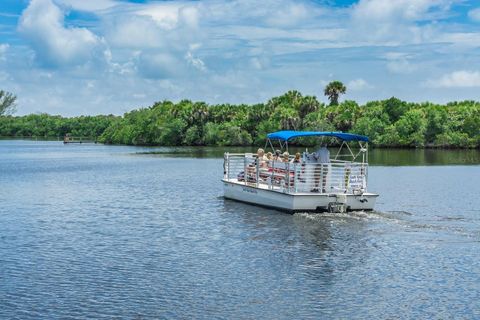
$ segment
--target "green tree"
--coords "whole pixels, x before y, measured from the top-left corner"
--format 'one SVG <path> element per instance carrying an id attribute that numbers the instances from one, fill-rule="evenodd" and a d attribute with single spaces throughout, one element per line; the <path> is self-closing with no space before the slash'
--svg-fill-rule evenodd
<path id="1" fill-rule="evenodd" d="M 267 133 L 283 129 L 330 131 L 340 130 L 369 136 L 374 145 L 389 147 L 445 147 L 480 148 L 480 103 L 473 101 L 454 102 L 443 105 L 428 103 L 408 103 L 395 98 L 358 105 L 356 102 L 347 100 L 339 104 L 326 108 L 312 96 L 303 96 L 300 92 L 292 90 L 280 96 L 271 98 L 267 103 L 231 105 L 226 104 L 214 105 L 186 100 L 175 103 L 168 101 L 155 102 L 151 107 L 133 110 L 120 117 L 110 115 L 88 116 L 65 118 L 57 115 L 41 114 L 32 114 L 24 116 L 0 115 L 0 136 L 57 138 L 69 133 L 74 136 L 91 137 L 99 137 L 99 141 L 106 143 L 137 145 L 201 145 L 244 146 L 264 144 Z M 310 139 L 296 140 L 297 145 L 309 145 L 316 142 Z"/>
<path id="2" fill-rule="evenodd" d="M 401 145 L 405 146 L 418 147 L 424 146 L 425 142 L 425 134 L 427 126 L 427 121 L 424 114 L 423 110 L 409 110 L 395 124 L 395 128 L 398 133 L 399 137 L 399 141 Z"/>
<path id="3" fill-rule="evenodd" d="M 400 117 L 406 113 L 409 109 L 409 107 L 407 103 L 398 99 L 394 97 L 384 101 L 384 109 L 389 116 L 390 119 L 392 123 L 395 122 L 400 119 Z"/>
<path id="4" fill-rule="evenodd" d="M 3 91 L 5 90 L 0 90 L 0 116 L 4 115 L 13 114 L 16 110 L 16 101 L 17 97 L 13 94 L 9 92 Z"/>
<path id="5" fill-rule="evenodd" d="M 325 87 L 324 91 L 324 95 L 327 96 L 330 101 L 330 105 L 333 106 L 338 105 L 338 102 L 340 94 L 345 94 L 347 89 L 345 85 L 340 81 L 332 81 Z"/>
<path id="6" fill-rule="evenodd" d="M 443 106 L 435 105 L 425 107 L 426 112 L 427 124 L 425 135 L 425 139 L 426 143 L 430 144 L 435 143 L 436 137 L 444 133 L 448 128 L 448 116 L 447 109 Z"/>
<path id="7" fill-rule="evenodd" d="M 192 126 L 186 130 L 185 135 L 183 142 L 183 144 L 193 146 L 198 146 L 203 144 L 204 143 L 203 138 L 201 132 L 197 126 Z"/>

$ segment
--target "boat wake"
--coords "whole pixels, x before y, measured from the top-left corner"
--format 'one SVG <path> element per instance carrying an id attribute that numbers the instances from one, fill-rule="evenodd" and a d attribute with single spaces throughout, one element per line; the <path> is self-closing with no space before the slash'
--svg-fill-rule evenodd
<path id="1" fill-rule="evenodd" d="M 468 239 L 468 241 L 480 242 L 480 231 L 475 228 L 467 228 L 463 225 L 456 224 L 453 222 L 464 221 L 460 219 L 456 220 L 452 219 L 446 221 L 444 218 L 433 221 L 420 221 L 414 218 L 412 213 L 404 211 L 389 211 L 385 212 L 377 211 L 353 211 L 345 213 L 308 213 L 306 212 L 293 214 L 295 219 L 323 224 L 330 221 L 339 222 L 357 221 L 372 222 L 376 221 L 387 224 L 395 225 L 410 232 L 432 232 L 436 233 L 440 232 L 463 237 Z"/>
<path id="2" fill-rule="evenodd" d="M 389 211 L 385 212 L 377 211 L 351 211 L 344 213 L 331 213 L 327 212 L 323 213 L 299 212 L 294 214 L 295 217 L 300 218 L 320 221 L 324 219 L 342 219 L 365 220 L 380 220 L 400 221 L 405 220 L 406 216 L 411 216 L 412 214 L 408 212 L 404 211 Z"/>

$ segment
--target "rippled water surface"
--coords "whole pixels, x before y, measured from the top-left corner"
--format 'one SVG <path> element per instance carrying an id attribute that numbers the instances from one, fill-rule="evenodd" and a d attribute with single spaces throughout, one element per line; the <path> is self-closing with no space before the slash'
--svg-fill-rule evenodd
<path id="1" fill-rule="evenodd" d="M 55 142 L 0 141 L 0 318 L 36 319 L 99 318 L 239 318 L 291 319 L 348 318 L 405 318 L 480 319 L 480 165 L 409 166 L 394 167 L 390 157 L 388 166 L 371 166 L 369 190 L 380 193 L 376 212 L 337 215 L 303 214 L 291 215 L 225 200 L 221 196 L 222 159 L 215 157 L 169 155 L 166 149 L 155 149 L 160 154 L 140 154 L 153 149 L 99 145 L 65 145 Z M 478 151 L 464 154 L 471 159 L 478 159 Z"/>

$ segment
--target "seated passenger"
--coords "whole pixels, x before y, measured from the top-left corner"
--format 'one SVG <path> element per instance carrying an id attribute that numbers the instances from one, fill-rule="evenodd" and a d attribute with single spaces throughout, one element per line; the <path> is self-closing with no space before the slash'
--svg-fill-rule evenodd
<path id="1" fill-rule="evenodd" d="M 284 152 L 282 156 L 282 160 L 280 161 L 287 163 L 289 162 L 289 154 L 288 152 Z"/>
<path id="2" fill-rule="evenodd" d="M 298 152 L 297 152 L 291 162 L 294 163 L 301 163 L 301 154 Z"/>
<path id="3" fill-rule="evenodd" d="M 266 158 L 264 149 L 260 148 L 257 151 L 256 158 L 260 160 L 260 161 L 264 161 L 268 160 Z"/>
<path id="4" fill-rule="evenodd" d="M 281 161 L 280 154 L 281 156 L 281 151 L 277 149 L 276 151 L 275 149 L 275 152 L 273 156 L 273 161 Z"/>
<path id="5" fill-rule="evenodd" d="M 264 149 L 260 148 L 257 151 L 257 157 L 256 161 L 260 161 L 259 163 L 260 167 L 267 167 L 268 165 L 268 159 L 265 153 Z"/>

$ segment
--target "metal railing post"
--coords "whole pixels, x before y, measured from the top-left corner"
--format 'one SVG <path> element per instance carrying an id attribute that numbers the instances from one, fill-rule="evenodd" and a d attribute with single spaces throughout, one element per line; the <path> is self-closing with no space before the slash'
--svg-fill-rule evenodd
<path id="1" fill-rule="evenodd" d="M 288 194 L 290 191 L 290 180 L 289 182 L 290 174 L 290 163 L 287 163 L 285 173 L 285 181 L 287 185 L 286 184 L 287 192 Z"/>
<path id="2" fill-rule="evenodd" d="M 270 189 L 273 189 L 274 180 L 275 164 L 275 160 L 272 160 L 272 171 L 270 181 Z"/>
<path id="3" fill-rule="evenodd" d="M 246 162 L 247 164 L 246 154 L 244 157 L 244 184 L 247 185 L 248 176 L 247 167 Z"/>
<path id="4" fill-rule="evenodd" d="M 258 188 L 259 184 L 259 180 L 260 174 L 259 176 L 259 171 L 260 165 L 259 167 L 260 162 L 260 158 L 257 157 L 256 162 L 256 187 Z"/>
<path id="5" fill-rule="evenodd" d="M 297 193 L 298 188 L 298 184 L 296 180 L 298 179 L 297 168 L 297 163 L 294 163 L 294 175 L 293 179 L 294 187 L 294 192 Z"/>
<path id="6" fill-rule="evenodd" d="M 228 153 L 227 156 L 227 177 L 230 181 L 230 157 Z"/>

